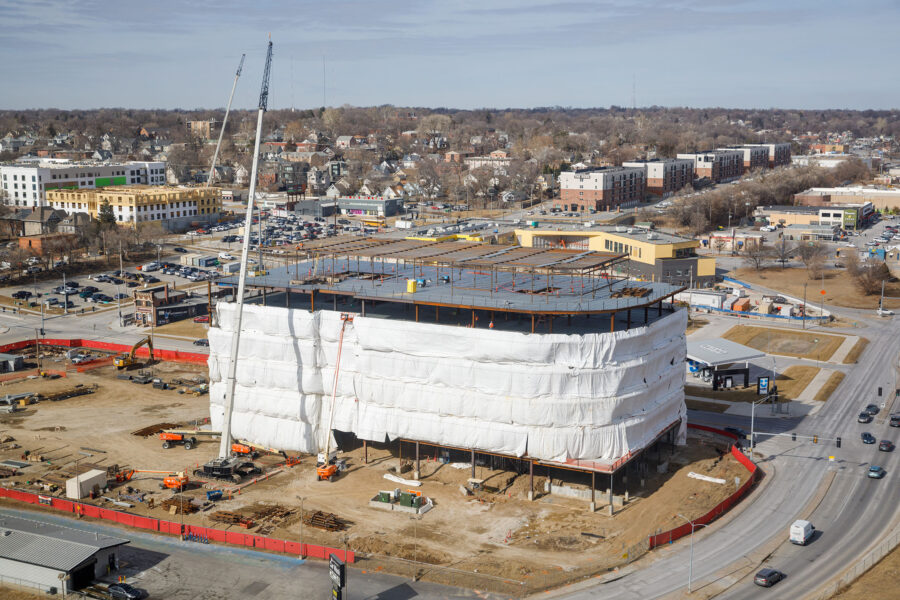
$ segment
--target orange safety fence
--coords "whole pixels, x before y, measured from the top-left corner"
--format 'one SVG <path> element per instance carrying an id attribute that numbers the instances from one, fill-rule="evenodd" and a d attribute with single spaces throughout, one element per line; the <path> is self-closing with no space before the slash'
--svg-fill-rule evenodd
<path id="1" fill-rule="evenodd" d="M 693 521 L 695 529 L 697 525 L 706 525 L 729 510 L 740 498 L 744 496 L 756 480 L 759 467 L 743 454 L 736 446 L 732 445 L 730 451 L 733 457 L 749 471 L 750 477 L 742 484 L 740 488 L 705 514 Z M 651 536 L 649 540 L 649 550 L 661 545 L 672 542 L 691 533 L 692 528 L 691 524 L 686 523 L 671 530 Z M 697 429 L 712 432 L 733 439 L 737 439 L 736 435 L 715 428 L 699 425 L 688 424 L 689 428 Z"/>
<path id="2" fill-rule="evenodd" d="M 117 353 L 122 352 L 130 352 L 132 346 L 124 344 L 81 339 L 47 339 L 39 339 L 39 344 L 43 346 L 57 346 L 75 348 L 80 347 Z M 197 364 L 206 364 L 209 358 L 209 354 L 182 351 L 178 350 L 154 349 L 154 357 L 162 361 Z M 16 342 L 0 346 L 0 353 L 4 353 L 22 349 L 33 345 L 37 342 L 33 339 Z M 143 357 L 149 356 L 149 351 L 147 347 L 142 347 L 137 350 L 137 355 Z"/>
<path id="3" fill-rule="evenodd" d="M 81 516 L 97 518 L 111 521 L 127 526 L 174 535 L 190 535 L 214 541 L 251 548 L 299 556 L 327 559 L 334 555 L 348 563 L 354 563 L 356 553 L 318 545 L 301 543 L 262 536 L 193 525 L 160 520 L 120 511 L 107 509 L 84 503 L 44 496 L 12 489 L 0 488 L 0 496 L 27 503 L 48 505 L 55 509 Z"/>

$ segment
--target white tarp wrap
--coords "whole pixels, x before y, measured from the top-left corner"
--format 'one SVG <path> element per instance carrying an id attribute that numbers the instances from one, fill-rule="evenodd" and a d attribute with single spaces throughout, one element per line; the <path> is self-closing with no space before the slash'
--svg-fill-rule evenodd
<path id="1" fill-rule="evenodd" d="M 647 326 L 620 332 L 578 335 L 521 333 L 355 316 L 345 331 L 333 427 L 372 441 L 402 438 L 548 460 L 612 460 L 645 446 L 668 425 L 682 418 L 679 440 L 684 438 L 684 376 L 686 311 L 680 310 Z M 233 436 L 269 447 L 314 453 L 324 446 L 341 321 L 339 312 L 294 310 L 245 304 L 232 425 Z M 221 427 L 235 304 L 221 302 L 218 306 L 220 328 L 209 329 L 212 428 Z"/>

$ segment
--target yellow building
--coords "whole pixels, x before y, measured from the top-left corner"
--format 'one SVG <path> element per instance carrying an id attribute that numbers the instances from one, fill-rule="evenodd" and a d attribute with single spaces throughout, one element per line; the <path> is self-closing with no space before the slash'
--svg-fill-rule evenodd
<path id="1" fill-rule="evenodd" d="M 700 241 L 671 234 L 634 227 L 618 226 L 580 226 L 568 224 L 547 228 L 517 229 L 515 233 L 519 245 L 537 248 L 561 248 L 626 253 L 630 260 L 618 268 L 620 274 L 626 274 L 638 279 L 684 285 L 692 284 L 696 287 L 708 287 L 715 282 L 715 258 L 698 256 L 695 251 L 700 245 Z"/>
<path id="2" fill-rule="evenodd" d="M 175 229 L 189 226 L 192 222 L 212 222 L 217 220 L 222 208 L 220 190 L 216 188 L 151 186 L 129 186 L 125 187 L 74 190 L 64 189 L 47 191 L 47 202 L 51 207 L 69 212 L 86 212 L 93 218 L 98 218 L 101 205 L 108 204 L 112 209 L 117 221 L 122 224 L 133 224 L 145 222 L 160 222 L 168 229 Z"/>

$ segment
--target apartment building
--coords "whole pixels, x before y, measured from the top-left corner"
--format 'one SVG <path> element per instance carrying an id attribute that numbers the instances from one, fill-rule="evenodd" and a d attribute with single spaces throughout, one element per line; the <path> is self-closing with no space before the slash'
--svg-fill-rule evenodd
<path id="1" fill-rule="evenodd" d="M 743 156 L 743 173 L 746 174 L 754 170 L 768 167 L 769 157 L 769 148 L 762 146 L 756 146 L 748 145 L 746 146 L 738 146 L 722 148 L 718 150 L 734 150 L 742 152 Z"/>
<path id="2" fill-rule="evenodd" d="M 650 160 L 624 162 L 622 167 L 639 168 L 644 170 L 646 193 L 665 198 L 692 182 L 693 178 L 693 161 L 689 159 L 679 159 L 663 158 Z"/>
<path id="3" fill-rule="evenodd" d="M 11 206 L 32 207 L 47 206 L 46 191 L 60 189 L 94 189 L 112 186 L 137 185 L 164 185 L 166 176 L 166 164 L 162 162 L 135 161 L 119 163 L 77 162 L 60 159 L 45 159 L 38 161 L 0 165 L 0 186 L 6 193 L 5 203 Z"/>
<path id="4" fill-rule="evenodd" d="M 215 120 L 210 119 L 208 120 L 196 120 L 188 121 L 187 124 L 189 128 L 191 136 L 194 137 L 204 139 L 211 139 L 215 125 Z"/>
<path id="5" fill-rule="evenodd" d="M 678 154 L 676 158 L 689 159 L 694 162 L 694 175 L 695 179 L 708 178 L 714 183 L 727 182 L 739 178 L 743 172 L 743 153 L 737 150 L 709 150 L 701 152 Z"/>
<path id="6" fill-rule="evenodd" d="M 51 207 L 69 212 L 86 212 L 93 218 L 98 218 L 100 207 L 109 203 L 118 223 L 132 225 L 145 222 L 160 222 L 166 230 L 175 231 L 186 228 L 194 223 L 209 223 L 217 220 L 221 211 L 220 188 L 144 186 L 126 186 L 128 187 L 85 190 L 52 190 L 47 193 L 47 202 Z"/>
<path id="7" fill-rule="evenodd" d="M 699 256 L 695 253 L 700 244 L 698 240 L 683 237 L 672 234 L 634 227 L 616 226 L 594 226 L 579 227 L 570 225 L 566 227 L 516 229 L 515 234 L 518 242 L 521 246 L 537 248 L 561 248 L 573 250 L 586 250 L 627 254 L 629 261 L 615 269 L 618 275 L 626 275 L 634 279 L 698 287 L 711 287 L 715 282 L 716 258 Z"/>
<path id="8" fill-rule="evenodd" d="M 769 168 L 774 168 L 782 166 L 786 166 L 791 164 L 791 144 L 786 142 L 784 143 L 772 143 L 750 144 L 743 144 L 742 147 L 764 147 L 768 149 L 768 164 Z"/>
<path id="9" fill-rule="evenodd" d="M 489 167 L 496 173 L 501 174 L 505 174 L 512 160 L 508 153 L 504 150 L 496 150 L 485 156 L 463 157 L 463 161 L 471 171 L 483 167 Z"/>
<path id="10" fill-rule="evenodd" d="M 606 167 L 560 173 L 560 199 L 555 203 L 565 210 L 583 211 L 588 209 L 607 210 L 625 203 L 643 201 L 646 188 L 645 169 L 630 167 Z"/>

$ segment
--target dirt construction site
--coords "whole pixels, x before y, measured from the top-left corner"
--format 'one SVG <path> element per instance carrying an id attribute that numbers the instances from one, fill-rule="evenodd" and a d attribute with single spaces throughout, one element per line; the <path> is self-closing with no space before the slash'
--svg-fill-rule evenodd
<path id="1" fill-rule="evenodd" d="M 725 441 L 689 436 L 687 446 L 660 444 L 645 456 L 646 469 L 615 476 L 613 516 L 607 511 L 609 475 L 597 475 L 597 511 L 589 511 L 590 474 L 535 466 L 533 502 L 527 499 L 532 482 L 527 469 L 516 468 L 517 460 L 478 454 L 474 477 L 482 482 L 474 491 L 466 488 L 472 475 L 467 452 L 453 452 L 452 463 L 436 448 L 423 445 L 420 454 L 420 486 L 413 489 L 432 501 L 434 509 L 419 515 L 371 507 L 369 502 L 382 491 L 410 487 L 384 478 L 387 473 L 411 480 L 412 443 L 355 445 L 339 454 L 347 466 L 333 481 L 317 481 L 315 456 L 302 455 L 296 464 L 277 453 L 263 454 L 254 461 L 265 474 L 257 481 L 243 487 L 195 476 L 193 471 L 218 454 L 219 437 L 197 436 L 197 446 L 189 450 L 179 444 L 164 450 L 158 432 L 163 428 L 203 426 L 209 414 L 209 397 L 203 393 L 206 366 L 164 362 L 128 374 L 142 373 L 172 384 L 168 390 L 127 380 L 112 364 L 54 379 L 37 377 L 0 383 L 0 397 L 39 394 L 19 401 L 18 411 L 0 413 L 0 485 L 64 498 L 67 478 L 95 469 L 107 470 L 108 488 L 83 501 L 154 518 L 355 550 L 359 569 L 398 573 L 438 582 L 517 595 L 600 574 L 635 559 L 647 551 L 647 537 L 683 524 L 677 513 L 692 519 L 707 513 L 748 479 L 749 473 L 728 451 Z M 190 479 L 182 495 L 161 486 L 165 473 L 135 473 L 128 481 L 116 481 L 131 470 L 182 472 Z M 60 355 L 44 351 L 44 368 L 53 368 Z M 207 500 L 210 490 L 224 490 L 221 500 Z"/>

